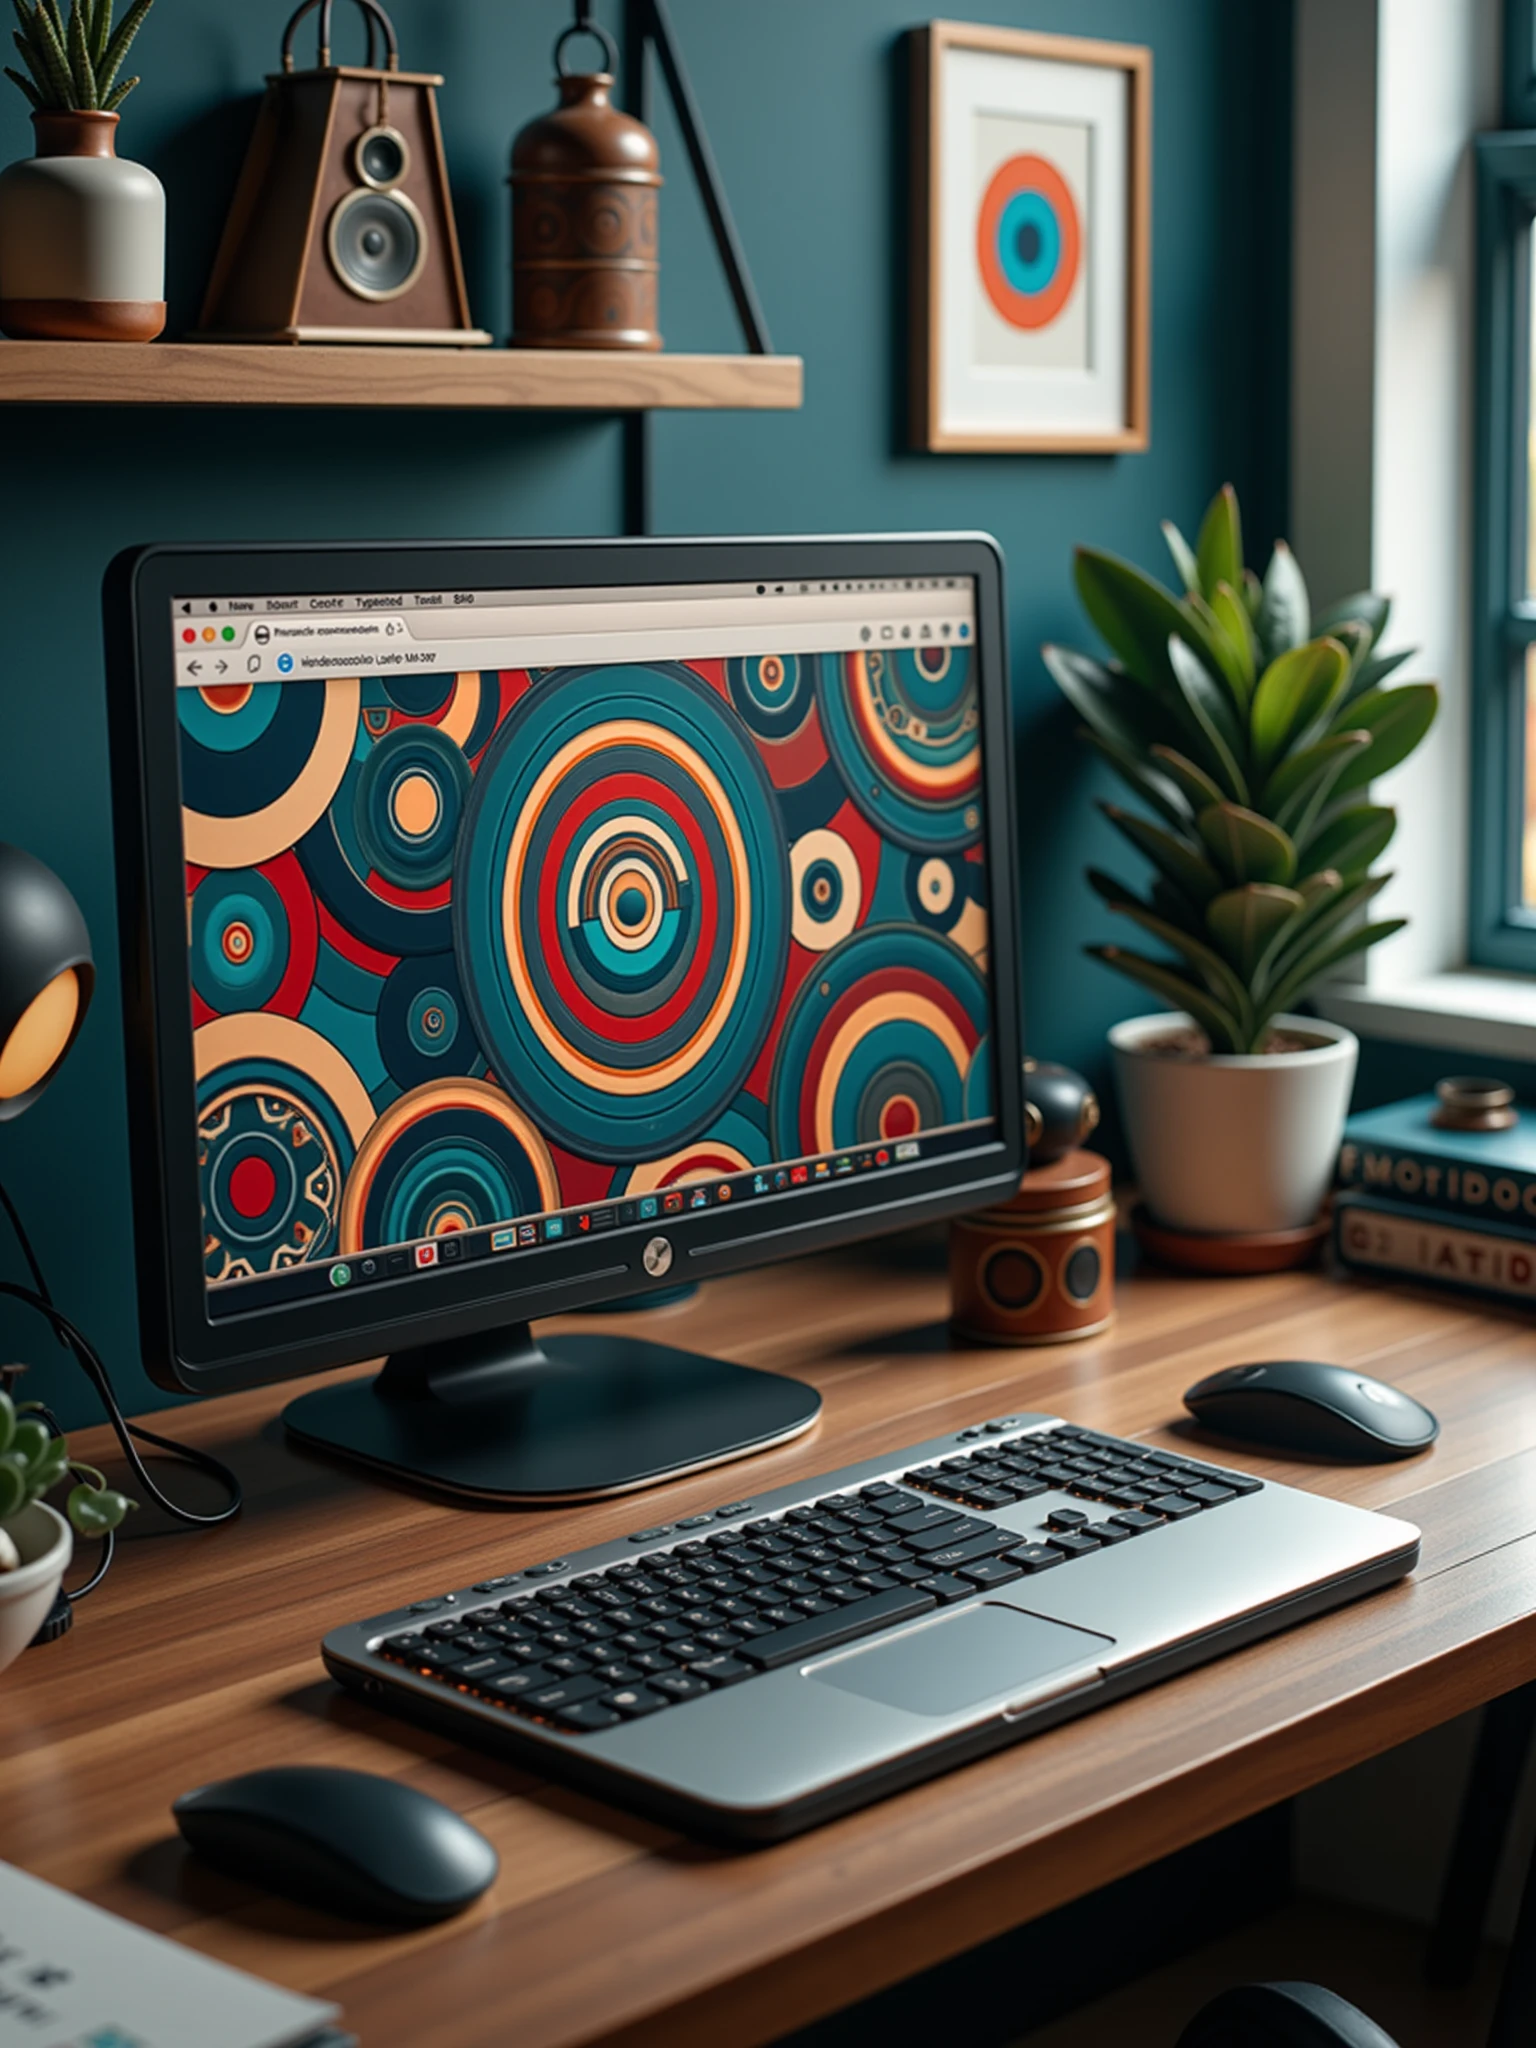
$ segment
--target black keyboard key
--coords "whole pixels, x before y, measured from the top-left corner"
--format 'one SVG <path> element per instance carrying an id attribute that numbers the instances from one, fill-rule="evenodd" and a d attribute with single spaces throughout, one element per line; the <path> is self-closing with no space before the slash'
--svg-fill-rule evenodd
<path id="1" fill-rule="evenodd" d="M 774 1669 L 927 1611 L 934 1605 L 934 1596 L 916 1588 L 875 1595 L 857 1605 L 823 1616 L 807 1619 L 743 1646 L 740 1656 L 762 1669 Z"/>
<path id="2" fill-rule="evenodd" d="M 588 1676 L 557 1681 L 540 1689 L 531 1690 L 523 1696 L 529 1706 L 538 1713 L 556 1714 L 567 1708 L 596 1698 L 608 1689 L 601 1680 Z"/>
<path id="3" fill-rule="evenodd" d="M 460 1665 L 453 1675 L 456 1682 L 479 1684 L 492 1678 L 500 1676 L 517 1668 L 506 1659 L 497 1655 L 487 1654 L 472 1659 Z"/>
<path id="4" fill-rule="evenodd" d="M 1156 1498 L 1147 1504 L 1149 1511 L 1171 1520 L 1182 1519 L 1201 1512 L 1200 1504 L 1178 1494 L 1170 1494 Z"/>
<path id="5" fill-rule="evenodd" d="M 1162 1527 L 1162 1522 L 1159 1516 L 1136 1510 L 1129 1510 L 1117 1514 L 1110 1518 L 1113 1523 L 1133 1534 L 1140 1534 Z"/>
<path id="6" fill-rule="evenodd" d="M 965 1579 L 945 1573 L 937 1573 L 918 1582 L 917 1590 L 929 1593 L 942 1604 L 947 1604 L 972 1595 L 977 1588 Z"/>
<path id="7" fill-rule="evenodd" d="M 637 1652 L 629 1661 L 643 1672 L 652 1675 L 669 1672 L 676 1668 L 675 1660 L 659 1650 L 651 1651 Z"/>
<path id="8" fill-rule="evenodd" d="M 1065 1553 L 1053 1545 L 1039 1544 L 1027 1544 L 1011 1552 L 1010 1556 L 1023 1572 L 1032 1574 L 1065 1563 Z"/>
<path id="9" fill-rule="evenodd" d="M 639 1719 L 672 1703 L 666 1697 L 647 1687 L 630 1686 L 605 1695 L 600 1704 L 626 1719 Z"/>
<path id="10" fill-rule="evenodd" d="M 1222 1485 L 1241 1495 L 1247 1495 L 1262 1490 L 1263 1482 L 1249 1475 L 1213 1468 L 1204 1468 L 1202 1478 Z"/>
<path id="11" fill-rule="evenodd" d="M 957 1496 L 965 1505 L 993 1509 L 1014 1503 L 1021 1497 L 1020 1493 L 1011 1487 L 992 1485 L 968 1485 L 964 1492 Z"/>
<path id="12" fill-rule="evenodd" d="M 710 1653 L 726 1653 L 736 1650 L 745 1638 L 730 1629 L 712 1629 L 700 1632 L 699 1643 Z M 684 1660 L 695 1665 L 702 1660 L 691 1658 Z"/>
<path id="13" fill-rule="evenodd" d="M 695 1674 L 708 1680 L 711 1686 L 718 1688 L 737 1683 L 747 1678 L 758 1675 L 752 1666 L 738 1658 L 728 1655 L 719 1655 L 697 1662 L 691 1668 Z"/>
<path id="14" fill-rule="evenodd" d="M 902 1562 L 889 1565 L 890 1576 L 909 1584 L 921 1581 L 932 1570 L 926 1559 L 923 1563 L 909 1562 Z"/>
<path id="15" fill-rule="evenodd" d="M 1046 1517 L 1047 1525 L 1054 1529 L 1067 1530 L 1081 1528 L 1089 1522 L 1089 1516 L 1083 1511 L 1071 1509 L 1056 1510 Z"/>
<path id="16" fill-rule="evenodd" d="M 888 1522 L 887 1528 L 893 1535 L 910 1536 L 932 1528 L 959 1520 L 952 1509 L 934 1505 L 926 1505 Z"/>
<path id="17" fill-rule="evenodd" d="M 813 1617 L 821 1617 L 837 1611 L 839 1602 L 819 1594 L 796 1599 L 792 1604 L 802 1616 Z"/>
<path id="18" fill-rule="evenodd" d="M 1099 1539 L 1089 1530 L 1053 1531 L 1051 1539 L 1053 1547 L 1060 1549 L 1069 1557 L 1087 1555 L 1100 1548 Z"/>
<path id="19" fill-rule="evenodd" d="M 993 1557 L 962 1567 L 960 1576 L 975 1587 L 986 1588 L 1008 1583 L 1023 1574 L 1023 1567 L 1015 1561 L 1005 1557 Z"/>
<path id="20" fill-rule="evenodd" d="M 571 1653 L 561 1653 L 548 1658 L 548 1669 L 562 1677 L 573 1677 L 585 1674 L 593 1669 L 594 1660 L 588 1656 Z M 465 1673 L 471 1667 L 460 1667 Z"/>
<path id="21" fill-rule="evenodd" d="M 1227 1486 L 1203 1483 L 1190 1484 L 1185 1490 L 1188 1497 L 1197 1500 L 1205 1507 L 1211 1507 L 1237 1497 L 1233 1489 Z"/>
<path id="22" fill-rule="evenodd" d="M 987 1533 L 993 1528 L 992 1524 L 973 1517 L 950 1517 L 934 1527 L 920 1531 L 908 1538 L 906 1547 L 919 1555 Z"/>
<path id="23" fill-rule="evenodd" d="M 482 1689 L 493 1697 L 509 1701 L 518 1701 L 555 1683 L 555 1676 L 537 1665 L 507 1672 L 486 1682 Z"/>
<path id="24" fill-rule="evenodd" d="M 1107 1487 L 1101 1490 L 1098 1497 L 1107 1504 L 1123 1508 L 1137 1508 L 1148 1498 L 1153 1489 L 1147 1485 L 1133 1487 L 1125 1486 Z"/>
<path id="25" fill-rule="evenodd" d="M 961 1566 L 1001 1552 L 1016 1540 L 1010 1532 L 997 1528 L 991 1528 L 963 1543 L 951 1545 L 930 1552 L 924 1560 L 933 1572 L 953 1572 Z"/>
<path id="26" fill-rule="evenodd" d="M 855 1583 L 867 1592 L 882 1592 L 895 1589 L 902 1582 L 893 1575 L 878 1571 L 873 1571 L 859 1575 Z"/>
<path id="27" fill-rule="evenodd" d="M 556 1717 L 560 1726 L 574 1732 L 596 1732 L 620 1725 L 621 1715 L 598 1700 L 594 1699 L 561 1709 Z"/>
<path id="28" fill-rule="evenodd" d="M 596 1675 L 610 1685 L 619 1686 L 629 1686 L 639 1681 L 643 1675 L 639 1668 L 626 1663 L 611 1663 L 597 1667 Z"/>
<path id="29" fill-rule="evenodd" d="M 1049 1490 L 1047 1482 L 1035 1476 L 1019 1474 L 1010 1480 L 1010 1491 L 1015 1501 L 1035 1498 Z"/>
<path id="30" fill-rule="evenodd" d="M 1095 1536 L 1101 1545 L 1112 1545 L 1130 1538 L 1131 1532 L 1110 1521 L 1091 1523 L 1086 1533 Z"/>
<path id="31" fill-rule="evenodd" d="M 675 1672 L 656 1676 L 651 1682 L 651 1689 L 665 1695 L 670 1701 L 679 1702 L 706 1696 L 710 1690 L 708 1681 L 684 1672 Z"/>

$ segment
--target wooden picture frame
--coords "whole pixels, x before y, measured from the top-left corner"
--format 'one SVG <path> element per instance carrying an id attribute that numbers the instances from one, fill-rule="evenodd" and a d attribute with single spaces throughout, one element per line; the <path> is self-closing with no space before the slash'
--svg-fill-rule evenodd
<path id="1" fill-rule="evenodd" d="M 934 452 L 1122 453 L 1146 451 L 1150 437 L 1151 50 L 1140 46 L 936 20 L 911 32 L 913 171 L 911 431 L 914 446 Z"/>

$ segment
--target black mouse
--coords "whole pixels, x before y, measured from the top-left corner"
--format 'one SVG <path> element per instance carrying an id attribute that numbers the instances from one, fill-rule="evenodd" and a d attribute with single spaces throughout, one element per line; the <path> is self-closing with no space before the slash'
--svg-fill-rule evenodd
<path id="1" fill-rule="evenodd" d="M 500 1866 L 495 1848 L 475 1829 L 441 1802 L 387 1777 L 339 1768 L 294 1766 L 264 1769 L 199 1788 L 176 1799 L 172 1810 L 182 1835 L 198 1854 L 229 1875 L 311 1906 L 370 1921 L 416 1924 L 445 1919 L 469 1906 L 492 1883 Z"/>
<path id="2" fill-rule="evenodd" d="M 1185 1392 L 1185 1405 L 1203 1428 L 1251 1446 L 1367 1463 L 1409 1457 L 1427 1448 L 1440 1432 L 1436 1417 L 1413 1398 L 1353 1369 L 1314 1361 L 1286 1360 L 1235 1365 L 1204 1379 Z"/>

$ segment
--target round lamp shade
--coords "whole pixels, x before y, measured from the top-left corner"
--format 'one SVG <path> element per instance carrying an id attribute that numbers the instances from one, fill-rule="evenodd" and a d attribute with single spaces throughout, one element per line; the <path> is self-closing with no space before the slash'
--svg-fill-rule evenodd
<path id="1" fill-rule="evenodd" d="M 72 894 L 47 866 L 17 847 L 0 844 L 0 1121 L 11 1119 L 29 1107 L 50 1081 L 75 1039 L 89 1005 L 95 979 L 88 930 Z"/>

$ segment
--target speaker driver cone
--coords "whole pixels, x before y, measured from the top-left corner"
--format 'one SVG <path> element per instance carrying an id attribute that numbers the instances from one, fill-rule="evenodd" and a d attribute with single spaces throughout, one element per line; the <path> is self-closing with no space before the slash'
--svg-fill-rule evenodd
<path id="1" fill-rule="evenodd" d="M 331 215 L 328 238 L 330 260 L 344 287 L 357 296 L 374 302 L 399 298 L 417 282 L 429 252 L 427 230 L 418 209 L 405 194 L 363 188 L 344 196 Z"/>

